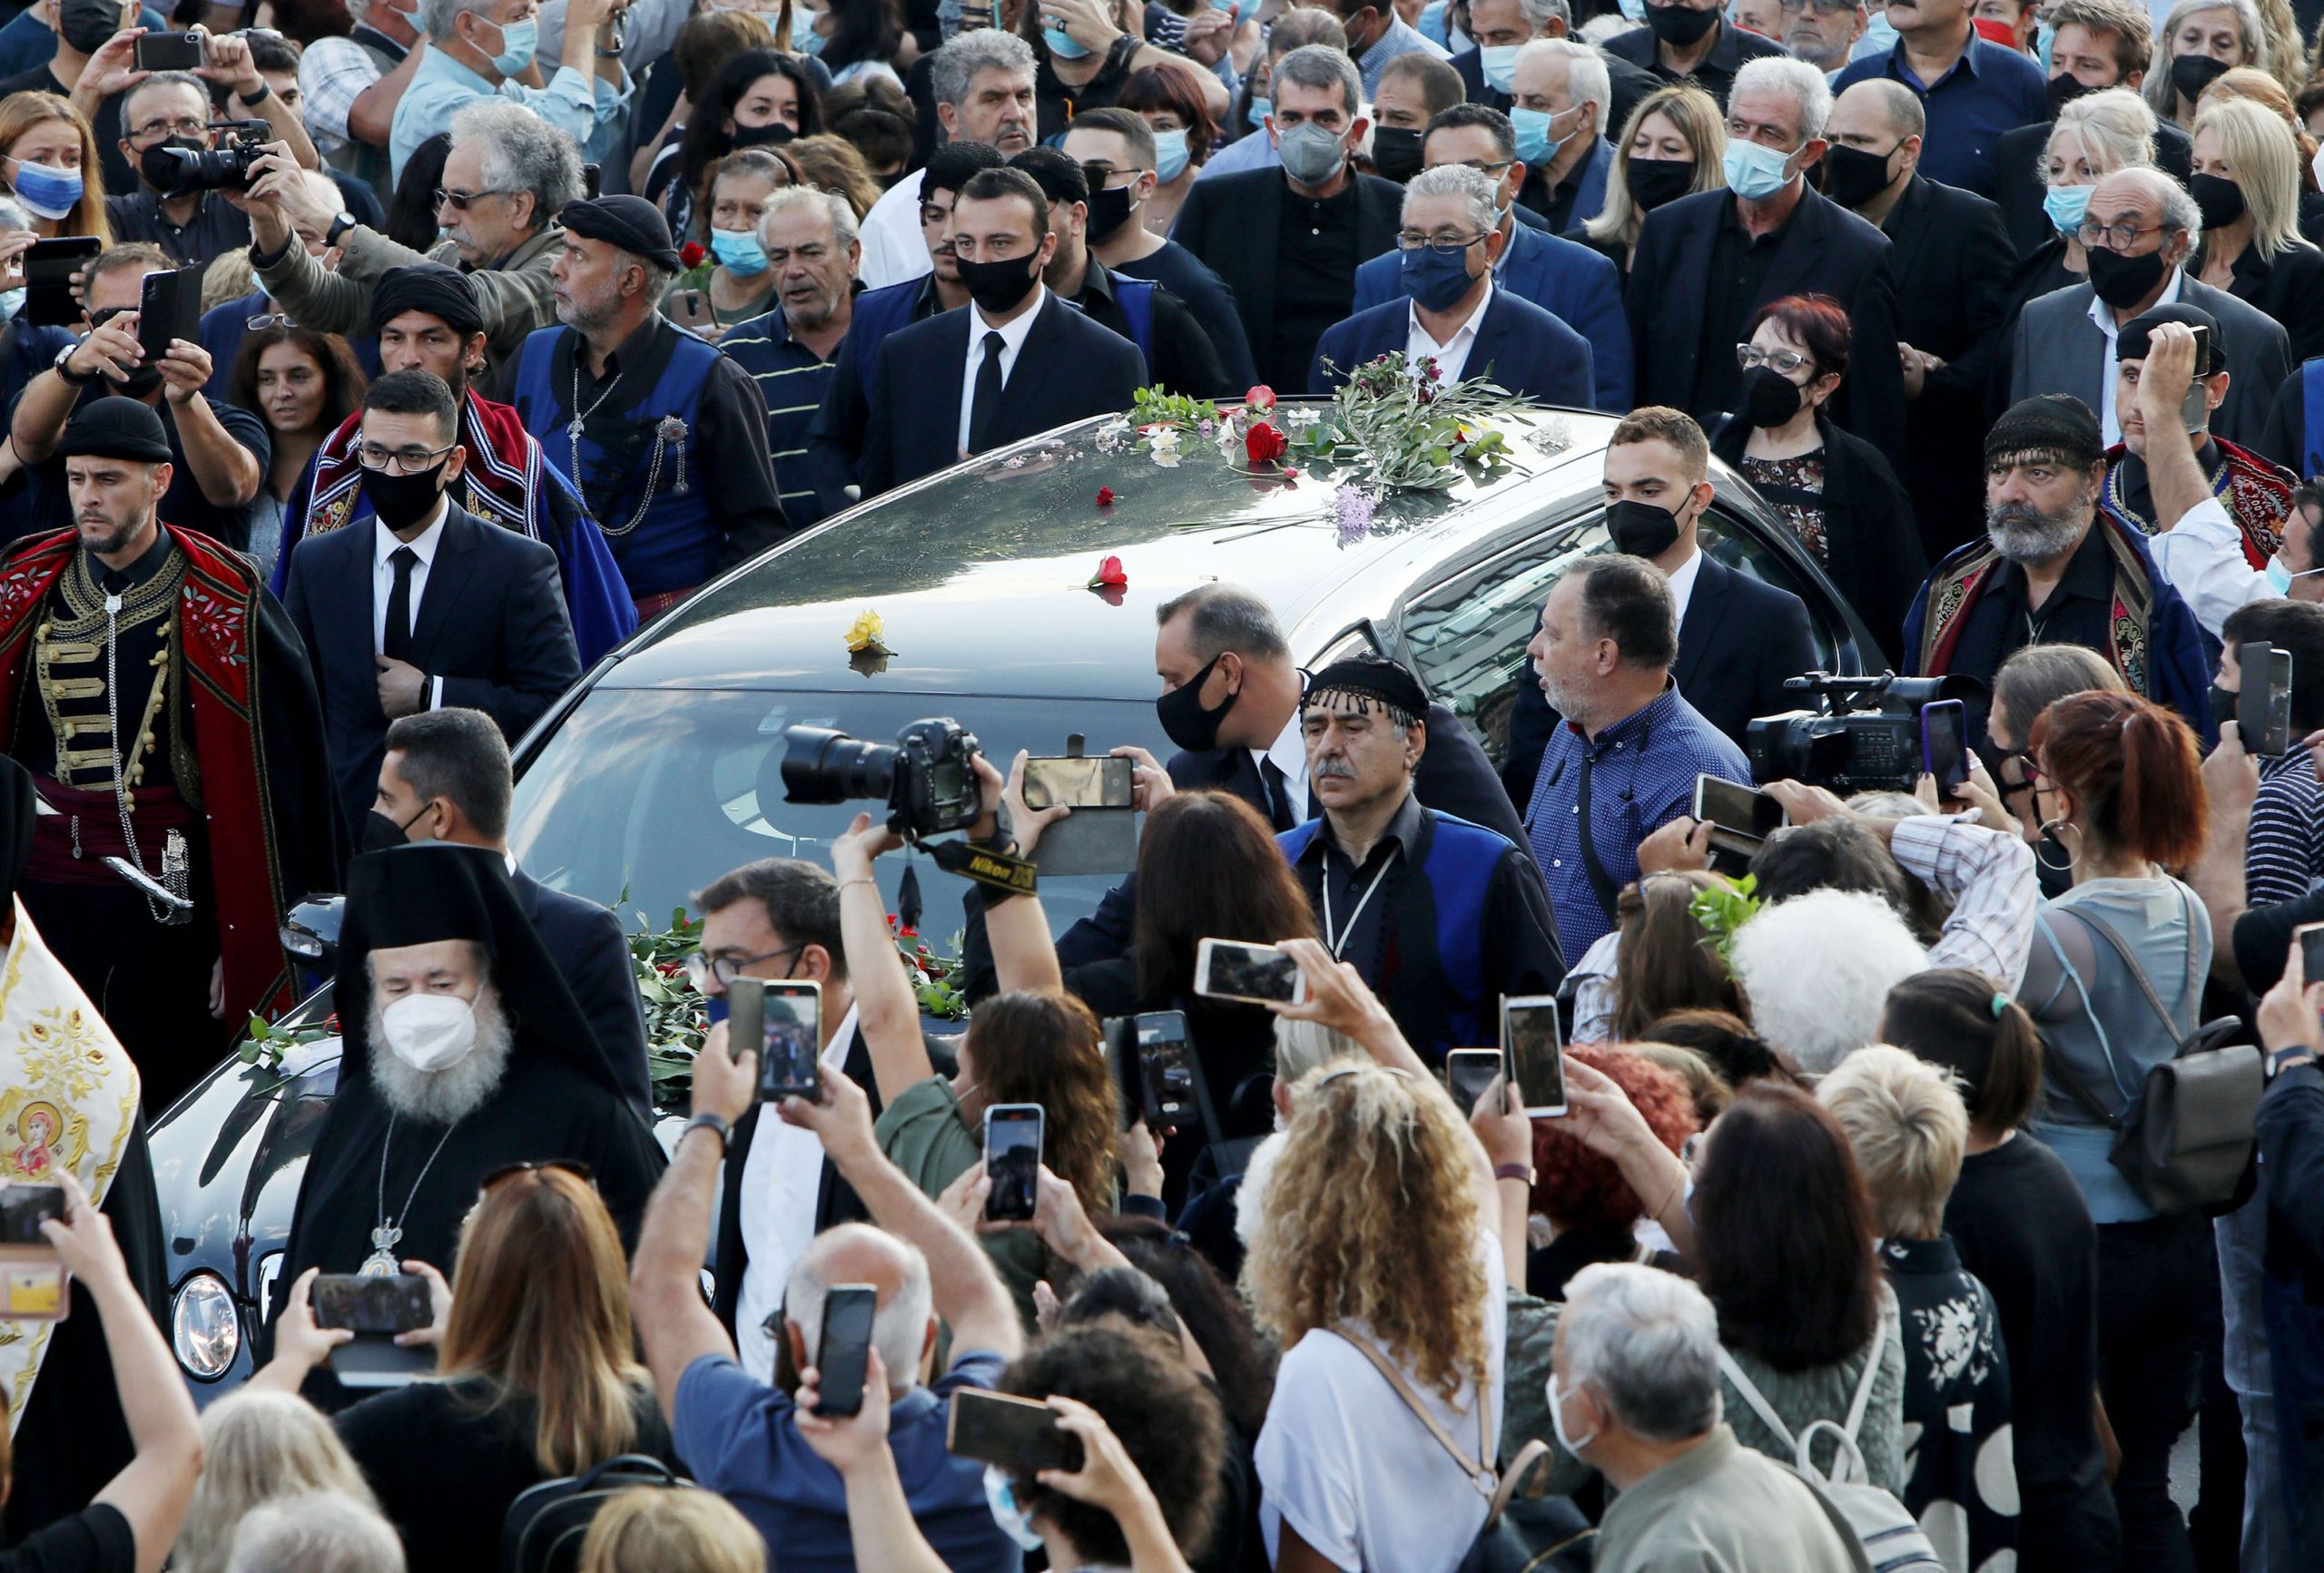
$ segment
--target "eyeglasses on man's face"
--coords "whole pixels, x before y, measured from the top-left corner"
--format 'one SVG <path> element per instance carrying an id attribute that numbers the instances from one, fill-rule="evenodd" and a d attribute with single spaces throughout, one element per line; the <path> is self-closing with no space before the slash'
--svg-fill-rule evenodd
<path id="1" fill-rule="evenodd" d="M 2087 219 L 2077 230 L 2077 238 L 2086 248 L 2102 247 L 2121 252 L 2136 244 L 2141 236 L 2160 231 L 2163 225 L 2142 226 L 2128 221 L 2110 224 Z"/>
<path id="2" fill-rule="evenodd" d="M 448 204 L 456 211 L 466 211 L 474 202 L 487 196 L 509 194 L 497 190 L 488 189 L 471 192 L 438 187 L 433 192 L 434 203 L 439 209 Z"/>
<path id="3" fill-rule="evenodd" d="M 1482 231 L 1465 236 L 1446 233 L 1428 234 L 1412 231 L 1400 231 L 1395 239 L 1400 251 L 1412 252 L 1425 249 L 1446 254 L 1454 254 L 1463 251 L 1485 240 L 1490 231 Z"/>
<path id="4" fill-rule="evenodd" d="M 457 442 L 431 450 L 414 445 L 393 448 L 377 443 L 366 441 L 359 444 L 356 451 L 359 461 L 364 468 L 391 473 L 412 474 L 430 468 L 458 446 Z"/>
<path id="5" fill-rule="evenodd" d="M 723 988 L 730 988 L 750 967 L 798 952 L 804 946 L 795 945 L 753 956 L 722 955 L 713 958 L 698 950 L 687 955 L 683 963 L 686 977 L 697 992 L 704 992 L 708 980 L 714 976 Z"/>

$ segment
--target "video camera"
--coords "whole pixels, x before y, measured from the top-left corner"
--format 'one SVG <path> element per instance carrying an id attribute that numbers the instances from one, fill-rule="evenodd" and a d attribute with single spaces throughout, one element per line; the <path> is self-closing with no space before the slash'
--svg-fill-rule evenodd
<path id="1" fill-rule="evenodd" d="M 1791 780 L 1828 788 L 1843 796 L 1862 791 L 1913 791 L 1925 765 L 1920 712 L 1934 702 L 1984 694 L 1983 684 L 1965 677 L 1900 677 L 1892 673 L 1852 677 L 1819 671 L 1785 681 L 1786 690 L 1817 696 L 1817 708 L 1752 719 L 1747 726 L 1748 752 L 1753 777 L 1759 782 Z"/>
<path id="2" fill-rule="evenodd" d="M 277 133 L 263 119 L 212 122 L 209 129 L 218 133 L 219 144 L 212 149 L 177 145 L 176 138 L 148 149 L 141 160 L 141 171 L 163 198 L 177 197 L 207 191 L 242 191 L 251 183 L 252 164 L 266 152 L 266 143 Z"/>
<path id="3" fill-rule="evenodd" d="M 967 828 L 981 811 L 981 793 L 971 762 L 980 751 L 978 740 L 949 717 L 918 720 L 902 727 L 893 746 L 866 742 L 832 729 L 799 725 L 784 729 L 785 754 L 780 768 L 788 802 L 803 804 L 838 804 L 852 801 L 884 801 L 890 810 L 890 825 L 908 840 L 916 841 Z"/>

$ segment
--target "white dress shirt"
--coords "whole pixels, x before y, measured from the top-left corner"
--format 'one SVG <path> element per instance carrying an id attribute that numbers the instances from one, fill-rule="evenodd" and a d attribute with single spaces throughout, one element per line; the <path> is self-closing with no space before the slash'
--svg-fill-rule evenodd
<path id="1" fill-rule="evenodd" d="M 1703 554 L 1698 549 L 1691 553 L 1686 562 L 1667 576 L 1675 608 L 1675 622 L 1682 624 L 1689 604 L 1692 590 L 1699 576 Z"/>
<path id="2" fill-rule="evenodd" d="M 2118 369 L 2118 328 L 2112 308 L 2093 295 L 2088 313 L 2105 338 L 2105 353 L 2102 372 L 2102 439 L 2109 447 L 2122 440 L 2116 399 Z M 2175 304 L 2181 300 L 2184 278 L 2183 270 L 2173 270 L 2170 280 L 2154 304 L 2158 306 Z"/>
<path id="3" fill-rule="evenodd" d="M 912 171 L 887 191 L 862 219 L 859 235 L 862 250 L 859 274 L 867 290 L 923 278 L 934 268 L 927 249 L 921 221 L 924 171 Z"/>
<path id="4" fill-rule="evenodd" d="M 1282 732 L 1267 749 L 1248 751 L 1265 781 L 1265 764 L 1271 760 L 1284 777 L 1284 791 L 1295 822 L 1308 819 L 1309 787 L 1304 733 L 1299 713 L 1295 711 Z"/>
<path id="5" fill-rule="evenodd" d="M 1424 360 L 1433 359 L 1446 386 L 1461 379 L 1484 316 L 1492 300 L 1494 288 L 1489 277 L 1484 290 L 1473 310 L 1445 343 L 1440 345 L 1421 321 L 1416 303 L 1408 303 L 1408 336 L 1405 353 L 1407 368 L 1419 376 Z"/>
<path id="6" fill-rule="evenodd" d="M 748 1259 L 738 1294 L 734 1330 L 741 1365 L 762 1382 L 773 1383 L 775 1343 L 763 1330 L 763 1322 L 782 1305 L 790 1270 L 813 1239 L 824 1155 L 818 1135 L 783 1122 L 773 1106 L 761 1106 L 757 1127 L 745 1162 L 740 1194 L 740 1230 Z M 827 1071 L 841 1071 L 857 1031 L 858 1013 L 852 1006 L 831 1037 L 818 1063 Z"/>
<path id="7" fill-rule="evenodd" d="M 375 515 L 375 562 L 372 614 L 375 654 L 385 654 L 388 609 L 395 581 L 392 555 L 400 547 L 409 546 L 418 558 L 410 572 L 409 592 L 409 634 L 416 633 L 425 588 L 433 558 L 439 549 L 449 510 L 447 501 L 439 505 L 436 517 L 419 536 L 409 542 L 400 541 Z M 432 709 L 441 705 L 442 676 L 430 675 L 428 682 L 427 707 Z"/>
<path id="8" fill-rule="evenodd" d="M 988 332 L 999 332 L 1004 341 L 999 363 L 1004 388 L 1034 323 L 1045 305 L 1048 293 L 1045 285 L 1037 283 L 1032 305 L 1005 325 L 995 326 L 987 320 L 981 307 L 971 305 L 957 437 L 959 448 L 967 452 L 974 408 L 976 382 L 984 357 L 984 339 Z"/>
<path id="9" fill-rule="evenodd" d="M 2185 514 L 2171 529 L 2149 537 L 2147 545 L 2163 575 L 2189 603 L 2205 630 L 2218 638 L 2227 617 L 2248 602 L 2275 595 L 2263 569 L 2251 569 L 2245 555 L 2242 533 L 2217 496 L 2210 496 Z"/>

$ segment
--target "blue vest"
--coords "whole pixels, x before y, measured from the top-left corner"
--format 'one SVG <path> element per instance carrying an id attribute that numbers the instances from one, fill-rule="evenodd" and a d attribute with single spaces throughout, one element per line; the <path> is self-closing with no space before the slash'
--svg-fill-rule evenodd
<path id="1" fill-rule="evenodd" d="M 698 417 L 701 388 L 721 357 L 714 346 L 668 327 L 645 359 L 589 415 L 577 442 L 579 466 L 572 478 L 607 540 L 630 593 L 636 601 L 701 585 L 714 573 L 724 537 L 714 517 Z M 538 329 L 526 338 L 517 375 L 514 402 L 526 427 L 560 470 L 573 462 L 576 440 L 567 434 L 578 334 L 559 327 Z M 669 352 L 660 367 L 653 365 L 664 344 Z M 663 426 L 674 417 L 684 431 Z"/>
<path id="2" fill-rule="evenodd" d="M 2298 467 L 2301 477 L 2314 477 L 2324 473 L 2324 356 L 2306 361 L 2302 369 L 2304 426 L 2302 459 Z"/>
<path id="3" fill-rule="evenodd" d="M 1121 307 L 1130 330 L 1130 336 L 1151 369 L 1154 359 L 1152 345 L 1153 294 L 1156 285 L 1151 281 L 1112 273 L 1110 277 L 1118 304 Z"/>

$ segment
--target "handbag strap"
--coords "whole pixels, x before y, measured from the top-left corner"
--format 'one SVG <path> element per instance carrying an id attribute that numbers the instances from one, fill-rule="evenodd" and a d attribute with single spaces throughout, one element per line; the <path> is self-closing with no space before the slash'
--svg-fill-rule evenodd
<path id="1" fill-rule="evenodd" d="M 2117 930 L 2099 916 L 2073 908 L 2063 908 L 2086 928 L 2106 942 L 2122 961 L 2175 1048 L 2182 1043 L 2184 1035 L 2158 996 L 2147 974 Z M 2112 1126 L 2129 1108 L 2133 1099 L 2123 1094 L 2120 1107 L 2110 1111 L 2063 1054 L 2044 1053 L 2043 1061 L 2069 1094 L 2104 1126 Z M 2187 916 L 2190 998 L 2198 1001 L 2197 1014 L 2200 1018 L 2200 962 L 2191 913 L 2186 911 L 2187 896 L 2181 890 L 2182 912 Z M 2107 1056 L 2107 1067 L 2120 1094 L 2120 1077 L 2109 1047 L 2102 1040 L 2101 1048 Z"/>
<path id="2" fill-rule="evenodd" d="M 1722 1345 L 1718 1352 L 1718 1365 L 1722 1372 L 1759 1418 L 1786 1447 L 1797 1452 L 1797 1443 L 1793 1434 L 1771 1405 Z"/>
<path id="3" fill-rule="evenodd" d="M 1478 1420 L 1479 1454 L 1475 1460 L 1464 1454 L 1433 1414 L 1425 1407 L 1400 1371 L 1368 1339 L 1341 1326 L 1332 1330 L 1363 1353 L 1390 1383 L 1397 1394 L 1439 1444 L 1456 1461 L 1482 1492 L 1490 1489 L 1497 1495 L 1500 1482 L 1493 1468 L 1487 1428 L 1485 1395 L 1482 1381 L 1472 1385 Z"/>
<path id="4" fill-rule="evenodd" d="M 1813 1460 L 1772 1406 L 1722 1345 L 1717 1353 L 1720 1370 L 1764 1424 L 1794 1453 L 1796 1461 L 1803 1472 L 1810 1468 Z M 1854 1451 L 1861 1459 L 1857 1440 L 1876 1380 L 1887 1322 L 1885 1311 L 1866 1354 L 1864 1369 L 1852 1397 L 1845 1425 L 1837 1427 L 1843 1443 L 1842 1455 Z M 1824 1419 L 1808 1428 L 1811 1435 L 1817 1427 L 1833 1427 L 1833 1422 Z"/>

